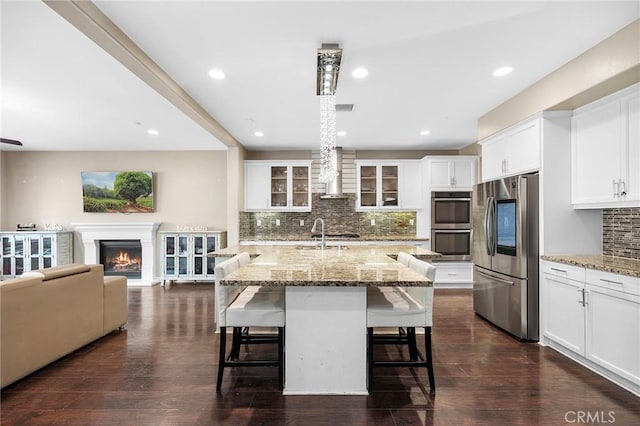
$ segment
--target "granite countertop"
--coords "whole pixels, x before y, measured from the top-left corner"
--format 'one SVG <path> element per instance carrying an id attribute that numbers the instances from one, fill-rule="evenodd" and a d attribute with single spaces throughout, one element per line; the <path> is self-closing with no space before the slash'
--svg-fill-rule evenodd
<path id="1" fill-rule="evenodd" d="M 338 250 L 338 246 L 330 246 L 325 249 L 326 252 L 338 251 L 353 253 L 359 253 L 357 252 L 380 254 L 395 259 L 400 251 L 406 252 L 421 260 L 426 260 L 438 258 L 442 256 L 440 253 L 435 252 L 413 245 L 394 244 L 392 245 L 365 245 L 343 246 Z M 248 252 L 252 258 L 265 254 L 269 254 L 278 251 L 285 251 L 289 250 L 295 253 L 307 251 L 323 251 L 316 245 L 301 246 L 291 245 L 279 245 L 275 246 L 265 245 L 238 245 L 208 253 L 207 256 L 212 257 L 231 257 L 241 252 Z"/>
<path id="2" fill-rule="evenodd" d="M 428 237 L 419 237 L 407 235 L 403 236 L 385 236 L 365 235 L 361 235 L 358 237 L 349 237 L 329 236 L 325 237 L 327 241 L 352 241 L 356 242 L 367 241 L 422 241 L 426 242 L 430 240 Z M 259 236 L 243 238 L 243 241 L 316 241 L 321 238 L 310 237 L 312 236 L 290 235 L 280 235 L 271 237 Z"/>
<path id="3" fill-rule="evenodd" d="M 344 248 L 335 247 L 322 250 L 311 246 L 239 246 L 240 251 L 253 251 L 259 248 L 260 254 L 249 263 L 220 281 L 221 285 L 299 286 L 401 286 L 428 287 L 434 285 L 426 277 L 395 261 L 387 255 L 391 252 L 387 246 L 363 246 Z M 228 256 L 239 251 L 237 250 L 225 249 Z"/>
<path id="4" fill-rule="evenodd" d="M 598 255 L 546 255 L 540 257 L 544 260 L 571 265 L 584 267 L 586 268 L 609 272 L 636 277 L 640 277 L 640 260 L 610 256 Z"/>

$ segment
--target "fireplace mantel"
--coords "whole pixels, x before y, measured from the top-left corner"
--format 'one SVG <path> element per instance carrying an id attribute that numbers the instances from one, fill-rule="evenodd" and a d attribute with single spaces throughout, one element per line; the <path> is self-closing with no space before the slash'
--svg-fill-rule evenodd
<path id="1" fill-rule="evenodd" d="M 142 277 L 140 280 L 132 279 L 128 279 L 128 285 L 133 286 L 151 286 L 161 282 L 155 278 L 156 264 L 156 234 L 160 224 L 156 222 L 138 222 L 134 223 L 72 223 L 73 228 L 80 233 L 84 249 L 84 262 L 87 264 L 100 264 L 99 251 L 99 240 L 140 240 L 142 247 Z"/>

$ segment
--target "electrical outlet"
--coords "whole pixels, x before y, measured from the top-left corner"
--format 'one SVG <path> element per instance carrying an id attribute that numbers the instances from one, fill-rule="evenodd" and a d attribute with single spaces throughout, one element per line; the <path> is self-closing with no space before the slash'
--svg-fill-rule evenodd
<path id="1" fill-rule="evenodd" d="M 371 226 L 375 226 L 376 222 L 375 224 L 375 219 L 371 219 L 370 224 Z"/>
<path id="2" fill-rule="evenodd" d="M 409 223 L 412 227 L 414 224 L 414 219 L 410 219 L 409 222 Z"/>
<path id="3" fill-rule="evenodd" d="M 280 219 L 276 219 L 275 221 L 275 225 L 278 226 L 280 226 Z"/>
<path id="4" fill-rule="evenodd" d="M 258 225 L 256 226 L 262 226 L 262 221 L 259 219 L 258 219 L 256 224 Z"/>
<path id="5" fill-rule="evenodd" d="M 300 221 L 300 226 L 303 227 L 305 223 L 305 222 L 302 218 Z"/>

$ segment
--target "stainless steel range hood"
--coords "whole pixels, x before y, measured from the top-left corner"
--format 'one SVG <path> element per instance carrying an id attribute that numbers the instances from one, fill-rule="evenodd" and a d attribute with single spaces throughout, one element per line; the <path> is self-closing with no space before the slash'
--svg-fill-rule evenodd
<path id="1" fill-rule="evenodd" d="M 333 151 L 331 158 L 332 164 L 336 166 L 337 174 L 335 178 L 329 182 L 325 183 L 325 193 L 319 197 L 322 199 L 337 199 L 348 198 L 348 195 L 342 194 L 342 147 L 336 147 Z"/>

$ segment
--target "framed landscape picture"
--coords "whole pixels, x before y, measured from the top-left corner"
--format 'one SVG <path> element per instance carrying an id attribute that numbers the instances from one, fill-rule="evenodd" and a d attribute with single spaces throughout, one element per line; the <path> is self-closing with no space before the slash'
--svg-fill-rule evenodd
<path id="1" fill-rule="evenodd" d="M 123 171 L 119 172 L 81 172 L 83 199 L 83 212 L 128 213 L 148 213 L 154 211 L 153 184 L 153 173 L 146 171 Z"/>

